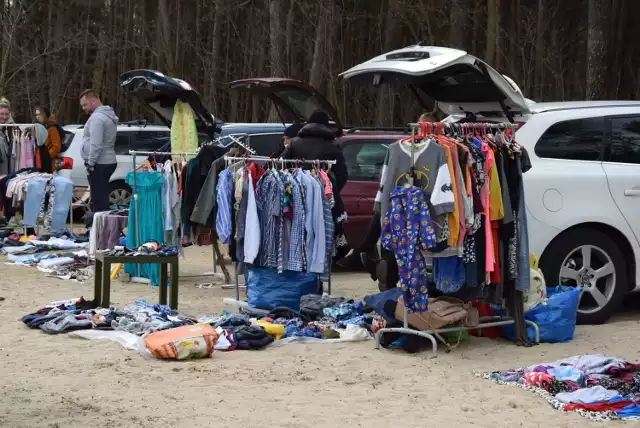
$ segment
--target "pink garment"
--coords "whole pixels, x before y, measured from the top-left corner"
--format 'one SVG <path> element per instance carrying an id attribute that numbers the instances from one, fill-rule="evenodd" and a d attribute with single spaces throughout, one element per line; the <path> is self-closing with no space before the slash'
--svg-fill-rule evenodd
<path id="1" fill-rule="evenodd" d="M 333 197 L 332 188 L 329 178 L 326 172 L 320 169 L 319 168 L 318 173 L 318 174 L 320 178 L 324 184 L 325 190 L 325 196 L 329 199 Z"/>
<path id="2" fill-rule="evenodd" d="M 545 383 L 555 380 L 556 378 L 546 373 L 538 372 L 531 372 L 529 373 L 525 373 L 524 376 L 525 385 L 540 387 L 543 387 Z"/>
<path id="3" fill-rule="evenodd" d="M 492 231 L 490 217 L 490 175 L 488 172 L 493 165 L 495 161 L 493 152 L 487 143 L 482 143 L 482 151 L 485 157 L 485 170 L 487 173 L 487 178 L 481 189 L 480 195 L 483 206 L 483 210 L 485 223 L 486 271 L 487 275 L 487 283 L 490 282 L 489 274 L 494 271 L 494 249 Z"/>
<path id="4" fill-rule="evenodd" d="M 25 168 L 30 168 L 34 167 L 34 150 L 35 142 L 32 136 L 24 136 L 20 141 L 20 149 L 18 157 L 18 161 L 17 170 Z"/>

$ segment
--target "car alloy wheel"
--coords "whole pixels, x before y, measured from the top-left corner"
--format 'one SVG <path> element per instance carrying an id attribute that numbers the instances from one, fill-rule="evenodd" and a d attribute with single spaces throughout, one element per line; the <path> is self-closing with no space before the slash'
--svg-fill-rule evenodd
<path id="1" fill-rule="evenodd" d="M 131 193 L 127 189 L 123 189 L 119 188 L 120 189 L 114 189 L 110 192 L 109 197 L 109 202 L 110 206 L 123 207 L 128 206 L 131 200 Z"/>
<path id="2" fill-rule="evenodd" d="M 603 309 L 613 298 L 616 286 L 616 270 L 612 259 L 602 248 L 592 245 L 582 245 L 573 249 L 564 259 L 561 265 L 559 278 L 561 284 L 583 288 L 578 312 L 584 314 L 593 314 Z"/>

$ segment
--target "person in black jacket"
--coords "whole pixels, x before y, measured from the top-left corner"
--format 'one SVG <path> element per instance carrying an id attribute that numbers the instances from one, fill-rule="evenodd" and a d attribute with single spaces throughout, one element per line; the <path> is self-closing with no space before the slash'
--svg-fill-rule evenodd
<path id="1" fill-rule="evenodd" d="M 331 167 L 331 171 L 336 179 L 335 187 L 338 192 L 343 188 L 348 178 L 348 173 L 344 157 L 341 148 L 336 145 L 335 138 L 335 133 L 329 126 L 329 116 L 324 111 L 316 111 L 309 118 L 307 124 L 300 129 L 297 136 L 292 141 L 290 147 L 283 152 L 282 158 L 287 159 L 328 160 L 335 160 L 336 164 Z"/>
<path id="2" fill-rule="evenodd" d="M 293 139 L 296 137 L 303 126 L 303 124 L 299 123 L 294 123 L 286 128 L 283 134 L 282 140 L 276 151 L 271 154 L 270 158 L 280 158 L 284 154 L 285 150 L 289 148 Z"/>

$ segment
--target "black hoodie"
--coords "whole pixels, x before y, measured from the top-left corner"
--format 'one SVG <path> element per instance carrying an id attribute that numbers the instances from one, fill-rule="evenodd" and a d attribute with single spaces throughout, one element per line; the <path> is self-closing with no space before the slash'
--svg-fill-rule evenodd
<path id="1" fill-rule="evenodd" d="M 297 137 L 292 140 L 291 145 L 283 154 L 282 158 L 289 159 L 326 160 L 334 160 L 337 162 L 331 168 L 336 180 L 336 187 L 339 192 L 348 179 L 348 173 L 344 157 L 342 151 L 336 144 L 334 131 L 325 125 L 314 123 L 309 123 L 300 130 Z"/>

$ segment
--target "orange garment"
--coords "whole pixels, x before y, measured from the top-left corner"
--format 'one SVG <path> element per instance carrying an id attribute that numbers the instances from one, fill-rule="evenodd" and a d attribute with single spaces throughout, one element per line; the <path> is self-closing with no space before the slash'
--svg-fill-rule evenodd
<path id="1" fill-rule="evenodd" d="M 48 137 L 44 144 L 48 151 L 52 161 L 54 160 L 61 151 L 62 144 L 61 140 L 61 136 L 57 127 L 56 124 L 54 115 L 52 114 L 44 125 L 47 127 Z"/>
<path id="2" fill-rule="evenodd" d="M 465 215 L 463 199 L 463 195 L 464 189 L 461 188 L 461 183 L 463 183 L 462 172 L 460 168 L 457 147 L 457 143 L 451 139 L 444 136 L 438 136 L 438 140 L 441 146 L 447 150 L 449 157 L 447 160 L 450 171 L 452 185 L 452 189 L 454 194 L 454 212 L 457 216 L 458 224 L 457 238 L 455 240 L 449 239 L 447 243 L 451 246 L 461 247 L 466 233 Z M 451 232 L 451 221 L 449 221 L 449 227 Z M 448 162 L 450 158 L 451 163 Z"/>
<path id="3" fill-rule="evenodd" d="M 489 211 L 490 215 L 490 220 L 500 220 L 504 218 L 504 208 L 502 198 L 502 192 L 496 165 L 495 160 L 489 168 L 490 188 L 489 197 L 490 203 L 490 207 Z"/>
<path id="4" fill-rule="evenodd" d="M 458 204 L 459 202 L 457 197 L 454 197 L 454 211 L 447 214 L 449 230 L 448 246 L 453 246 L 457 244 L 459 232 L 459 213 L 460 213 Z M 454 195 L 457 195 L 457 185 L 455 179 L 455 172 L 453 168 L 453 163 L 451 153 L 451 149 L 445 144 L 441 144 L 441 145 L 445 151 L 447 165 L 451 178 L 452 188 Z"/>

